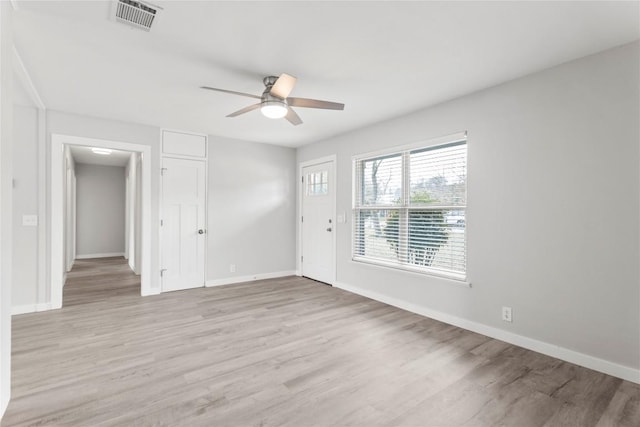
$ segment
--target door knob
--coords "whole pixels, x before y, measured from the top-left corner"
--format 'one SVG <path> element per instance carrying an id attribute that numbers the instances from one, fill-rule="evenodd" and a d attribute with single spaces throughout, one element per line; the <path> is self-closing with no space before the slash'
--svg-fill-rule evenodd
<path id="1" fill-rule="evenodd" d="M 203 234 L 206 232 L 202 229 L 199 229 L 198 232 L 198 234 Z"/>
<path id="2" fill-rule="evenodd" d="M 327 232 L 331 232 L 332 230 L 332 228 L 330 227 L 326 229 Z"/>

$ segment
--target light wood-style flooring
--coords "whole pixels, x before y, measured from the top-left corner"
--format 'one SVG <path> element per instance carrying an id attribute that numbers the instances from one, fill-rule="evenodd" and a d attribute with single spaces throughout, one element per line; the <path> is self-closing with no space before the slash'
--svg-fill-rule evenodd
<path id="1" fill-rule="evenodd" d="M 121 258 L 77 261 L 65 287 L 64 309 L 13 317 L 12 399 L 1 426 L 513 426 L 640 426 L 640 386 L 448 325 L 303 278 L 292 277 L 139 297 L 139 282 Z"/>

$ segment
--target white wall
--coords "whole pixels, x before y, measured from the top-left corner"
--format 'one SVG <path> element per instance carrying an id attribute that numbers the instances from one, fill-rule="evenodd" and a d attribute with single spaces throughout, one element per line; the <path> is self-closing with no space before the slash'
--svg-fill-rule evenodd
<path id="1" fill-rule="evenodd" d="M 273 273 L 294 272 L 295 266 L 295 150 L 287 148 L 209 136 L 208 203 L 208 253 L 207 280 L 208 284 L 228 283 L 235 278 L 265 277 Z M 236 272 L 230 272 L 230 264 L 236 265 Z"/>
<path id="2" fill-rule="evenodd" d="M 12 100 L 13 73 L 11 61 L 13 45 L 12 34 L 12 11 L 10 2 L 0 2 L 0 417 L 4 414 L 10 398 L 11 364 L 11 298 L 12 276 L 11 272 L 12 262 L 12 139 L 13 135 Z"/>
<path id="3" fill-rule="evenodd" d="M 27 311 L 32 309 L 38 299 L 38 270 L 35 262 L 38 258 L 38 226 L 23 225 L 22 219 L 24 215 L 38 215 L 38 162 L 33 160 L 38 158 L 38 112 L 35 107 L 19 106 L 14 105 L 13 110 L 13 162 L 14 166 L 13 175 L 14 182 L 13 195 L 13 254 L 12 269 L 13 273 L 12 294 L 12 307 L 18 307 L 25 306 Z"/>
<path id="4" fill-rule="evenodd" d="M 77 221 L 76 236 L 77 257 L 89 257 L 116 254 L 124 255 L 125 243 L 125 197 L 126 193 L 125 180 L 125 167 L 120 167 L 77 163 L 76 168 Z"/>
<path id="5" fill-rule="evenodd" d="M 242 279 L 249 279 L 275 273 L 292 273 L 295 269 L 295 230 L 292 225 L 295 221 L 295 149 L 233 140 L 209 136 L 208 194 L 208 237 L 207 282 L 217 284 Z M 127 123 L 48 110 L 46 114 L 47 147 L 50 143 L 52 133 L 143 144 L 151 146 L 151 225 L 152 235 L 150 272 L 153 289 L 159 290 L 159 248 L 158 241 L 159 219 L 158 212 L 159 190 L 159 148 L 160 128 L 131 123 Z M 47 303 L 51 299 L 47 292 L 44 300 L 25 302 L 30 304 Z M 40 226 L 49 229 L 51 223 L 47 217 L 40 221 Z M 26 163 L 20 167 L 30 168 L 37 164 L 37 158 L 32 158 L 33 164 Z M 49 168 L 51 149 L 47 149 L 46 167 Z M 139 242 L 141 229 L 139 216 L 136 238 Z M 236 263 L 236 273 L 229 272 L 230 263 Z M 50 215 L 50 196 L 47 194 L 47 211 Z M 141 174 L 136 175 L 136 184 L 139 188 Z M 138 245 L 136 259 L 141 259 Z M 26 293 L 33 294 L 33 290 L 25 288 Z M 45 176 L 51 176 L 48 168 Z M 137 202 L 141 204 L 139 191 Z M 45 257 L 49 257 L 49 246 Z M 38 263 L 34 258 L 33 265 Z"/>
<path id="6" fill-rule="evenodd" d="M 351 155 L 468 130 L 468 275 L 473 287 L 457 286 L 445 280 L 351 262 L 351 222 L 337 225 L 337 281 L 342 285 L 455 323 L 550 352 L 640 382 L 640 249 L 639 104 L 638 85 L 639 43 L 635 43 L 575 61 L 384 123 L 298 149 L 298 163 L 337 153 L 337 212 L 351 212 Z M 513 307 L 513 324 L 500 321 L 501 306 Z"/>

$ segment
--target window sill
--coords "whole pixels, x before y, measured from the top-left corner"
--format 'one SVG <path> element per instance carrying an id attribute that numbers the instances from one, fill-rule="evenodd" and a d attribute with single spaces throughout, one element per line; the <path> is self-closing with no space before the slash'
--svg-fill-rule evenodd
<path id="1" fill-rule="evenodd" d="M 426 276 L 443 280 L 452 284 L 468 288 L 472 288 L 472 283 L 468 281 L 466 276 L 452 274 L 442 273 L 435 271 L 427 271 L 403 265 L 381 261 L 373 261 L 368 259 L 358 258 L 356 257 L 351 259 L 351 262 L 360 265 L 376 268 L 380 268 L 422 277 Z"/>

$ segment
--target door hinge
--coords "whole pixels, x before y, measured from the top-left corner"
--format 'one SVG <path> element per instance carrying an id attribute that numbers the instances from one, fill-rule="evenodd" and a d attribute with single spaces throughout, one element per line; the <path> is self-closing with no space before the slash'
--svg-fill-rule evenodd
<path id="1" fill-rule="evenodd" d="M 302 215 L 301 217 L 301 221 L 302 223 L 304 219 Z"/>
<path id="2" fill-rule="evenodd" d="M 168 270 L 166 269 L 161 269 L 160 272 L 160 276 L 162 277 L 164 276 L 164 272 Z"/>
<path id="3" fill-rule="evenodd" d="M 163 176 L 165 171 L 168 169 L 166 168 L 160 168 L 160 172 L 161 176 Z"/>
<path id="4" fill-rule="evenodd" d="M 301 262 L 303 262 L 303 256 L 301 256 Z"/>
<path id="5" fill-rule="evenodd" d="M 301 177 L 301 182 L 304 183 L 304 176 Z"/>
<path id="6" fill-rule="evenodd" d="M 160 223 L 161 228 L 163 225 L 163 221 L 161 218 Z"/>

